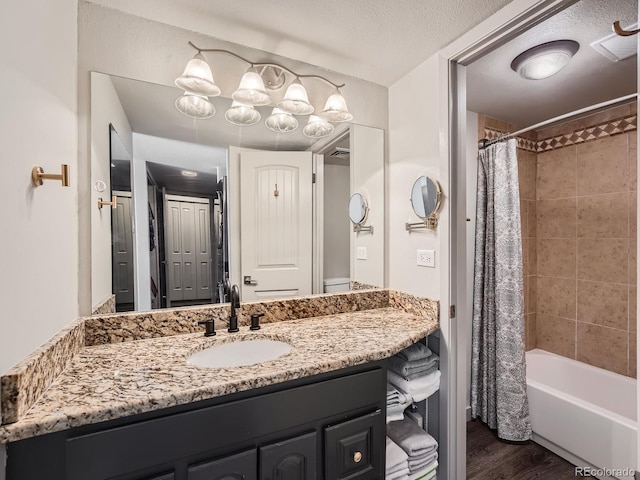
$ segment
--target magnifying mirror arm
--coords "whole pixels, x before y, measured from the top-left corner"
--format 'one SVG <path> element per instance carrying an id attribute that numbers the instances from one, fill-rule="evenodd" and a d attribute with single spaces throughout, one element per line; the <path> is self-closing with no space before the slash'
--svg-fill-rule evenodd
<path id="1" fill-rule="evenodd" d="M 373 234 L 373 226 L 371 225 L 367 226 L 363 225 L 360 223 L 353 225 L 353 231 L 357 233 L 363 232 L 367 232 Z"/>
<path id="2" fill-rule="evenodd" d="M 438 223 L 438 219 L 435 214 L 431 214 L 423 220 L 421 222 L 405 223 L 405 230 L 409 231 L 421 229 L 436 229 Z"/>

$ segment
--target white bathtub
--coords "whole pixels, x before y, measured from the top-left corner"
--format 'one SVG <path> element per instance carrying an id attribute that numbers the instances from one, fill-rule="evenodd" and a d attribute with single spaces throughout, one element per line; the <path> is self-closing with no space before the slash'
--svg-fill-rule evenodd
<path id="1" fill-rule="evenodd" d="M 534 440 L 577 466 L 606 470 L 620 469 L 624 471 L 605 471 L 593 476 L 603 479 L 632 479 L 633 475 L 625 475 L 624 468 L 632 472 L 636 465 L 637 445 L 636 404 L 636 380 L 541 350 L 535 349 L 526 353 L 527 371 L 527 387 Z"/>

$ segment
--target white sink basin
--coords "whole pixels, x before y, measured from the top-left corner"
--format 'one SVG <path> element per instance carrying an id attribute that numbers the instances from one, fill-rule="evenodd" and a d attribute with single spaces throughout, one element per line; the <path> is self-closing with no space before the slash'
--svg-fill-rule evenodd
<path id="1" fill-rule="evenodd" d="M 260 339 L 262 340 L 248 340 L 231 342 L 213 346 L 194 354 L 187 358 L 187 362 L 192 365 L 203 367 L 209 367 L 222 368 L 251 365 L 275 359 L 289 352 L 292 347 L 288 344 L 281 341 Z"/>

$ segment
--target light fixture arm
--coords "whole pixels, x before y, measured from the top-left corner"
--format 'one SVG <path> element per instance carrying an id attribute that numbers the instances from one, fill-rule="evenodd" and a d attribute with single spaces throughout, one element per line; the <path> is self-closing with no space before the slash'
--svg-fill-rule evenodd
<path id="1" fill-rule="evenodd" d="M 189 40 L 188 44 L 200 53 L 223 53 L 234 57 L 244 62 L 253 67 L 275 67 L 284 71 L 297 78 L 315 78 L 323 81 L 337 89 L 344 87 L 346 84 L 337 84 L 322 76 L 309 74 L 307 75 L 302 75 L 295 72 L 288 68 L 276 63 L 256 63 L 230 51 L 222 49 L 204 49 L 197 46 Z"/>

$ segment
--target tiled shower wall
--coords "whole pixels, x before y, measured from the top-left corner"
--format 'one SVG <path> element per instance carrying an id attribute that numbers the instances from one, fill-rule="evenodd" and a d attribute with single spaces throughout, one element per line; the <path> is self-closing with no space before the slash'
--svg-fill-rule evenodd
<path id="1" fill-rule="evenodd" d="M 629 104 L 538 131 L 538 149 L 550 148 L 537 154 L 536 206 L 537 220 L 537 262 L 536 343 L 537 347 L 618 373 L 635 377 L 636 327 L 636 210 L 637 186 L 636 155 L 635 104 Z"/>
<path id="2" fill-rule="evenodd" d="M 524 306 L 525 310 L 525 342 L 527 351 L 536 347 L 536 288 L 537 284 L 536 273 L 536 153 L 521 148 L 517 149 L 520 192 L 521 224 L 523 242 L 522 247 L 523 259 Z M 480 114 L 478 118 L 478 139 L 491 138 L 493 133 L 505 133 L 517 130 L 517 126 Z M 536 132 L 529 132 L 525 137 L 536 142 Z"/>
<path id="3" fill-rule="evenodd" d="M 523 244 L 526 344 L 528 350 L 536 347 L 625 375 L 636 377 L 636 210 L 637 200 L 636 141 L 636 104 L 632 103 L 534 132 L 519 141 L 518 157 Z M 479 138 L 486 138 L 498 133 L 517 130 L 517 126 L 479 115 Z"/>

